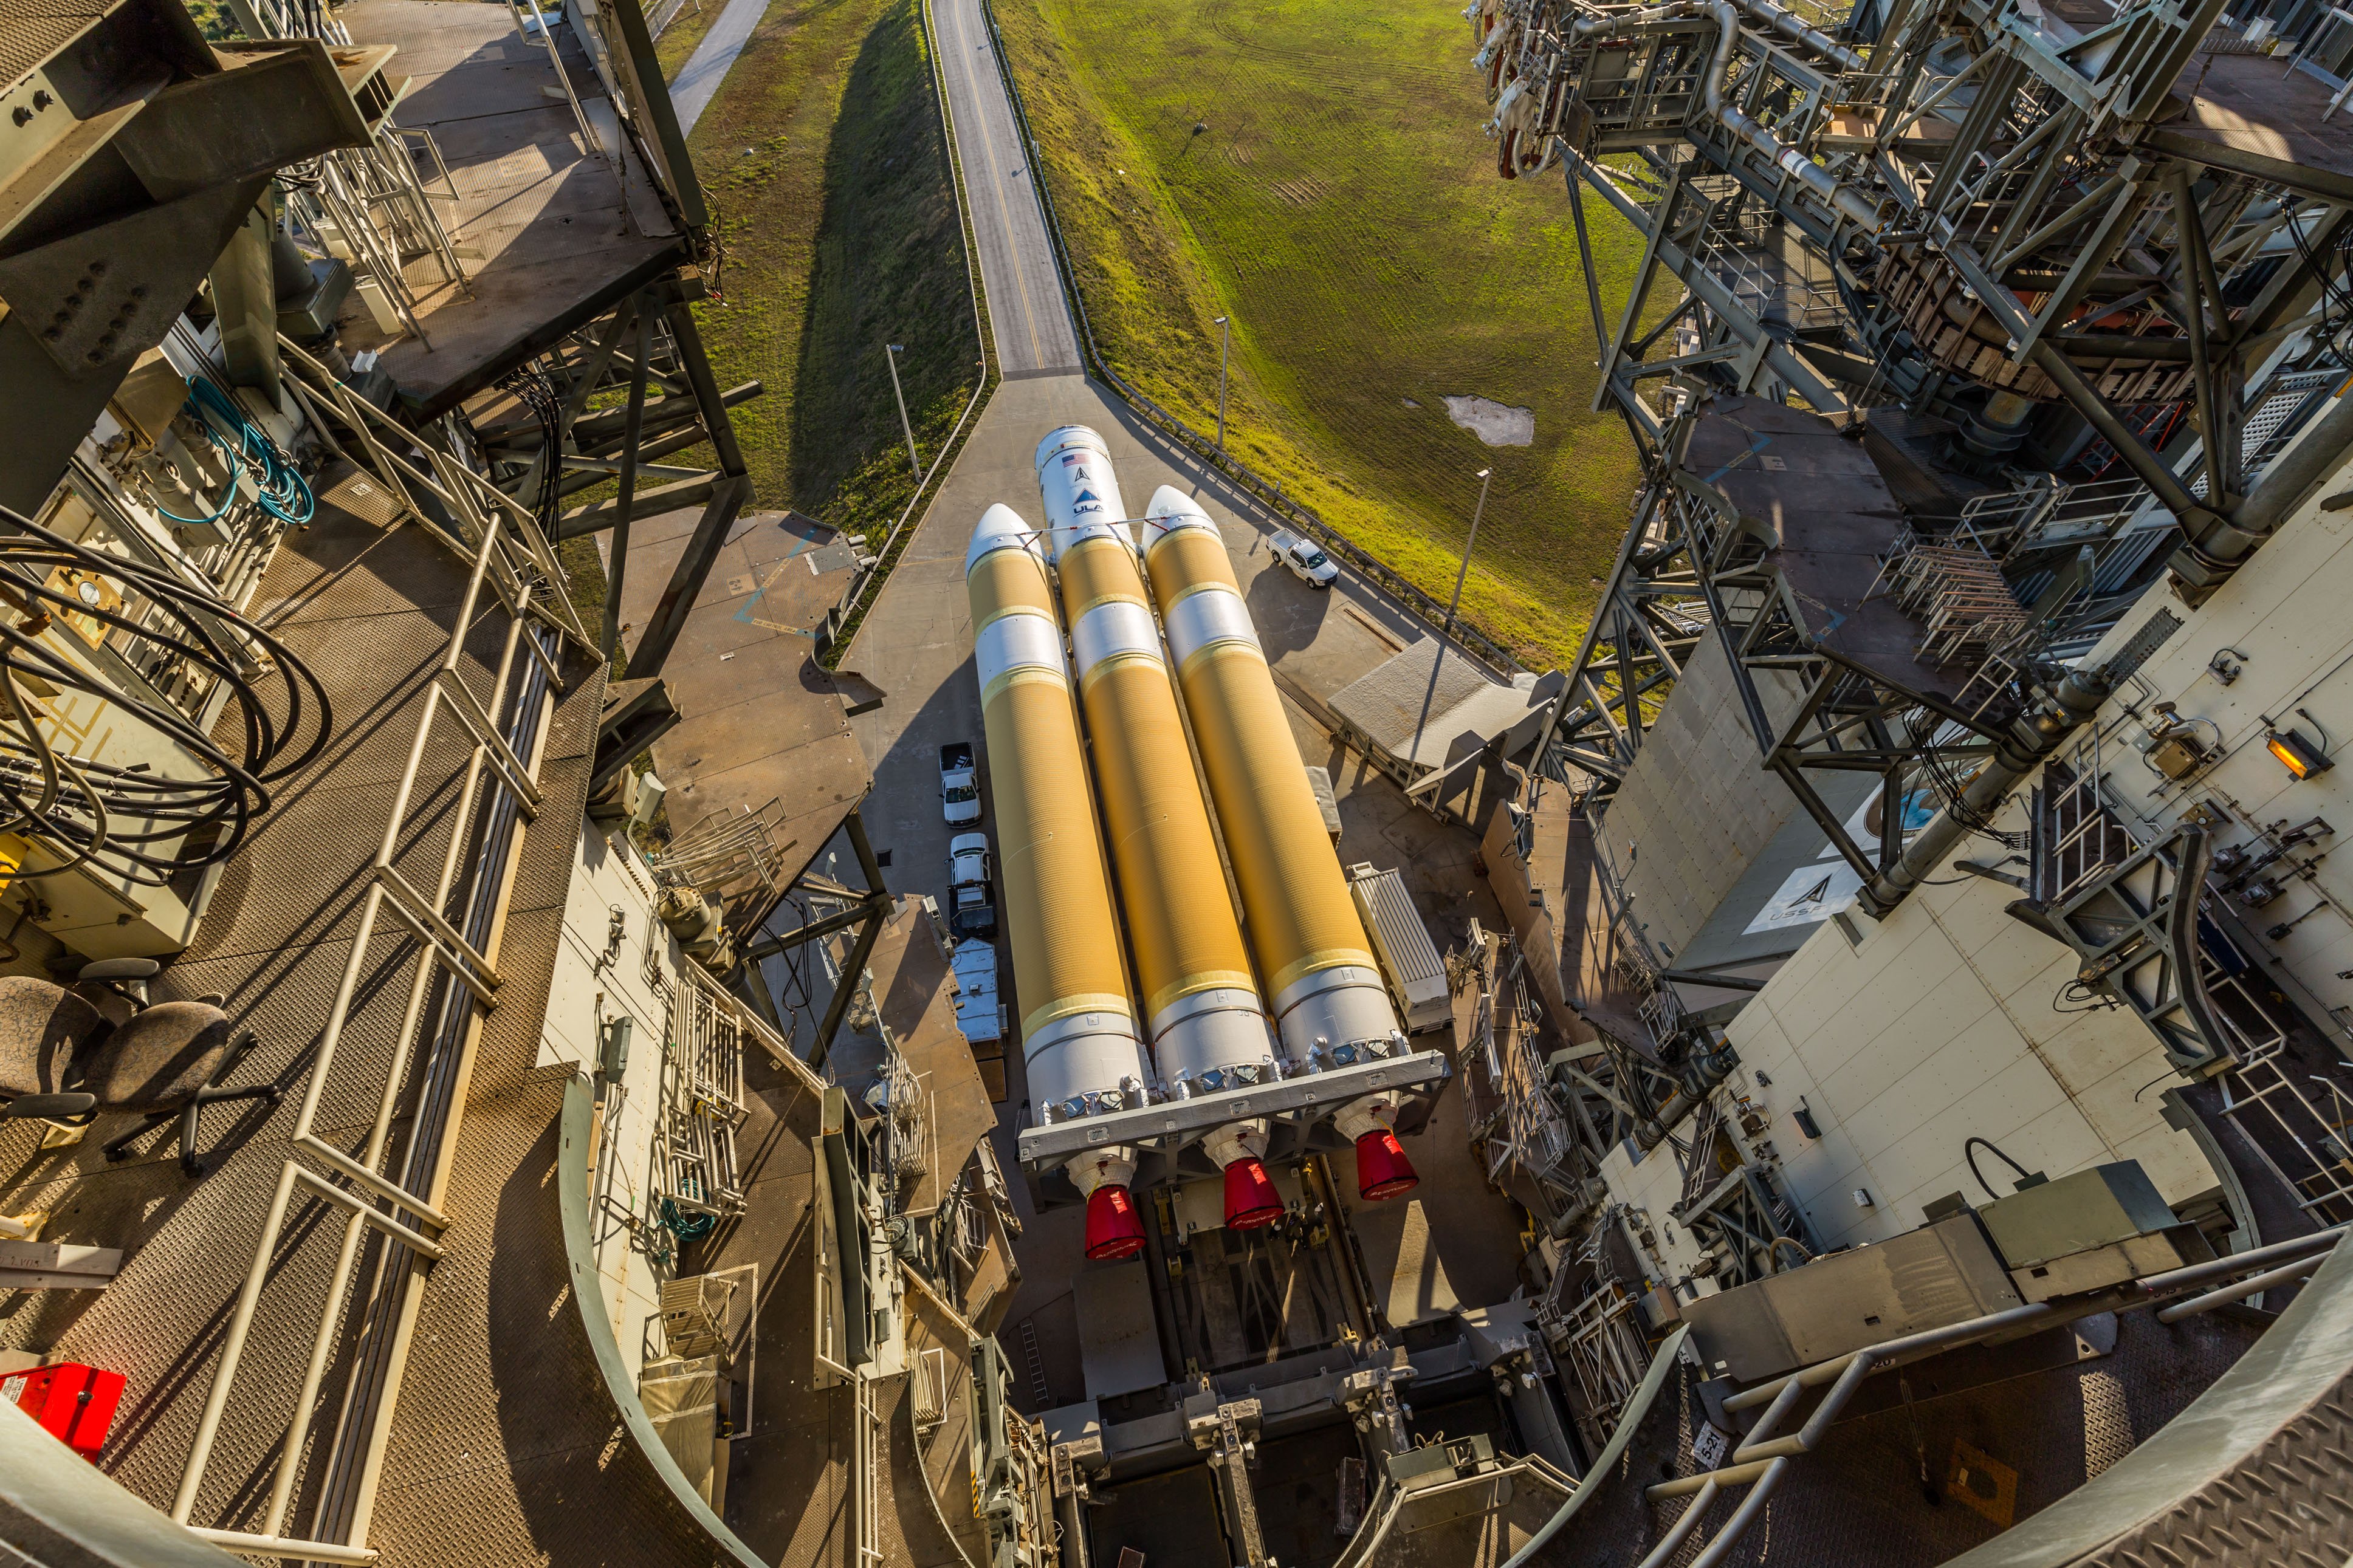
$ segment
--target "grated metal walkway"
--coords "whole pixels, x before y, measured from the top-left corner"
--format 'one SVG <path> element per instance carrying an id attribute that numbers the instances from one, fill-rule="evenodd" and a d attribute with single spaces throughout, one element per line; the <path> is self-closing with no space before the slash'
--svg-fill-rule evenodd
<path id="1" fill-rule="evenodd" d="M 45 1239 L 124 1248 L 122 1273 L 104 1290 L 0 1295 L 0 1348 L 50 1352 L 125 1373 L 129 1388 L 100 1468 L 155 1507 L 172 1508 L 323 1032 L 423 702 L 465 594 L 467 564 L 418 524 L 388 531 L 323 505 L 313 526 L 290 533 L 253 608 L 325 682 L 336 711 L 334 741 L 306 774 L 289 782 L 248 849 L 222 876 L 195 945 L 156 981 L 161 998 L 224 992 L 227 1009 L 260 1040 L 232 1082 L 277 1082 L 287 1099 L 207 1110 L 202 1131 L 216 1168 L 199 1182 L 182 1176 L 165 1128 L 112 1167 L 98 1152 L 121 1124 L 107 1118 L 75 1147 L 41 1151 L 38 1124 L 0 1123 L 0 1211 L 54 1210 Z M 599 661 L 569 645 L 541 730 L 541 809 L 512 860 L 488 950 L 504 981 L 460 1082 L 444 1258 L 429 1274 L 383 1446 L 386 1457 L 367 1537 L 387 1562 L 693 1563 L 711 1552 L 634 1447 L 613 1440 L 620 1424 L 566 1295 L 564 1242 L 551 1173 L 562 1080 L 533 1079 L 556 934 L 573 864 L 603 688 Z M 299 1196 L 270 1263 L 189 1521 L 210 1528 L 259 1531 L 343 1234 L 343 1210 Z M 354 1155 L 367 1136 L 407 1000 L 416 943 L 385 921 L 370 942 L 313 1134 Z M 318 1506 L 359 1348 L 358 1310 L 375 1291 L 383 1248 L 370 1243 L 346 1305 L 332 1315 L 319 1411 L 305 1431 L 283 1534 L 334 1533 Z M 396 868 L 429 889 L 456 828 L 469 746 L 448 722 L 431 732 Z M 486 595 L 459 670 L 477 691 L 493 687 L 506 619 Z M 347 1488 L 340 1516 L 367 1509 Z"/>

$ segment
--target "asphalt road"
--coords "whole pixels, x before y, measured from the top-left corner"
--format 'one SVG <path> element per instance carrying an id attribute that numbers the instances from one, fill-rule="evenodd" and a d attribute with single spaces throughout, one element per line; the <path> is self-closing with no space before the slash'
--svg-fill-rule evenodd
<path id="1" fill-rule="evenodd" d="M 691 133 L 713 98 L 766 10 L 770 0 L 731 0 L 670 86 L 673 106 L 682 135 Z"/>
<path id="2" fill-rule="evenodd" d="M 1036 373 L 1077 372 L 1082 363 L 1077 339 L 1059 281 L 1043 216 L 1018 126 L 992 50 L 980 0 L 936 0 L 934 8 L 952 124 L 960 155 L 1000 368 L 1008 378 Z"/>
<path id="3" fill-rule="evenodd" d="M 972 527 L 989 504 L 1003 501 L 1035 521 L 1040 503 L 1032 458 L 1039 438 L 1060 424 L 1087 423 L 1106 437 L 1124 498 L 1139 512 L 1159 485 L 1172 484 L 1199 502 L 1219 525 L 1305 756 L 1332 771 L 1344 821 L 1342 857 L 1403 868 L 1414 890 L 1445 922 L 1473 913 L 1492 925 L 1500 920 L 1473 873 L 1471 837 L 1408 803 L 1394 784 L 1332 744 L 1324 703 L 1341 689 L 1428 633 L 1427 629 L 1369 584 L 1345 574 L 1331 592 L 1314 592 L 1274 561 L 1267 542 L 1273 529 L 1241 493 L 1130 411 L 1112 391 L 1084 375 L 1026 158 L 976 0 L 934 0 L 943 60 L 982 278 L 1004 375 L 841 663 L 884 694 L 881 705 L 849 721 L 875 777 L 863 814 L 892 891 L 944 897 L 946 838 L 937 784 L 937 748 L 952 741 L 972 741 L 988 773 L 962 563 Z M 1082 1209 L 1033 1213 L 1018 1173 L 1015 1200 L 1029 1227 L 1018 1251 L 1039 1265 L 1016 1295 L 1015 1317 L 1039 1312 L 1042 1300 L 1065 1292 L 1082 1242 Z M 996 1139 L 1006 1171 L 1017 1172 L 1011 1142 L 1027 1100 L 1017 1047 L 1006 1052 L 1009 1089 Z M 1077 1365 L 1077 1346 L 1039 1316 L 1050 1359 Z M 1445 1154 L 1418 1147 L 1415 1159 L 1444 1164 Z"/>

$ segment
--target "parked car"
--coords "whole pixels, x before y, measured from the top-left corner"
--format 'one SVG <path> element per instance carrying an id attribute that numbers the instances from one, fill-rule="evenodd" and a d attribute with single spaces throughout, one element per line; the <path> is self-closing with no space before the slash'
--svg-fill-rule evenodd
<path id="1" fill-rule="evenodd" d="M 1339 576 L 1338 567 L 1321 548 L 1311 542 L 1287 532 L 1279 531 L 1272 536 L 1271 548 L 1292 573 L 1313 588 L 1328 590 Z"/>
<path id="2" fill-rule="evenodd" d="M 978 832 L 956 835 L 949 841 L 948 884 L 952 889 L 977 884 L 986 885 L 990 879 L 989 855 L 986 835 Z"/>
<path id="3" fill-rule="evenodd" d="M 960 940 L 993 941 L 997 931 L 997 918 L 990 889 L 984 885 L 955 888 L 951 890 L 951 925 Z"/>
<path id="4" fill-rule="evenodd" d="M 974 750 L 970 742 L 958 742 L 940 747 L 941 790 L 945 820 L 952 825 L 976 822 L 982 815 Z"/>
<path id="5" fill-rule="evenodd" d="M 948 860 L 951 928 L 958 938 L 994 939 L 997 921 L 991 888 L 990 863 L 987 837 L 976 831 L 952 837 Z"/>

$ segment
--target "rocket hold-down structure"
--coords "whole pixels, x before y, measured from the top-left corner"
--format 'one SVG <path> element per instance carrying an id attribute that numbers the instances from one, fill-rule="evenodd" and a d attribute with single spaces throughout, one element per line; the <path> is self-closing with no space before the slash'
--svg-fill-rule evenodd
<path id="1" fill-rule="evenodd" d="M 1121 1258 L 1145 1245 L 1135 1188 L 1221 1175 L 1226 1224 L 1244 1229 L 1280 1220 L 1285 1209 L 1267 1162 L 1353 1145 L 1362 1197 L 1392 1198 L 1417 1182 L 1396 1133 L 1419 1126 L 1448 1072 L 1441 1054 L 1410 1052 L 1353 902 L 1216 525 L 1192 500 L 1164 486 L 1139 527 L 1130 519 L 1103 437 L 1072 426 L 1050 432 L 1036 451 L 1044 526 L 1034 530 L 1008 506 L 991 506 L 976 529 L 966 562 L 1008 930 L 1034 1124 L 1021 1131 L 1020 1157 L 1041 1203 L 1085 1199 L 1087 1255 Z"/>

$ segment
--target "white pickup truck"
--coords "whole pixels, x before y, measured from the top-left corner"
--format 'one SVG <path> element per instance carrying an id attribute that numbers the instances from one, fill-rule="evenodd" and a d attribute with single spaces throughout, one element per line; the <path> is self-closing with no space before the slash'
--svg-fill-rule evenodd
<path id="1" fill-rule="evenodd" d="M 958 939 L 993 940 L 997 931 L 997 917 L 993 903 L 988 851 L 985 835 L 976 832 L 955 836 L 950 842 L 949 869 L 952 926 Z"/>
<path id="2" fill-rule="evenodd" d="M 1291 572 L 1312 588 L 1329 589 L 1340 574 L 1337 566 L 1322 549 L 1312 542 L 1285 531 L 1277 531 L 1271 540 L 1271 546 L 1276 555 Z"/>
<path id="3" fill-rule="evenodd" d="M 982 815 L 973 745 L 969 742 L 955 742 L 940 747 L 941 791 L 945 821 L 953 826 L 976 822 Z"/>

